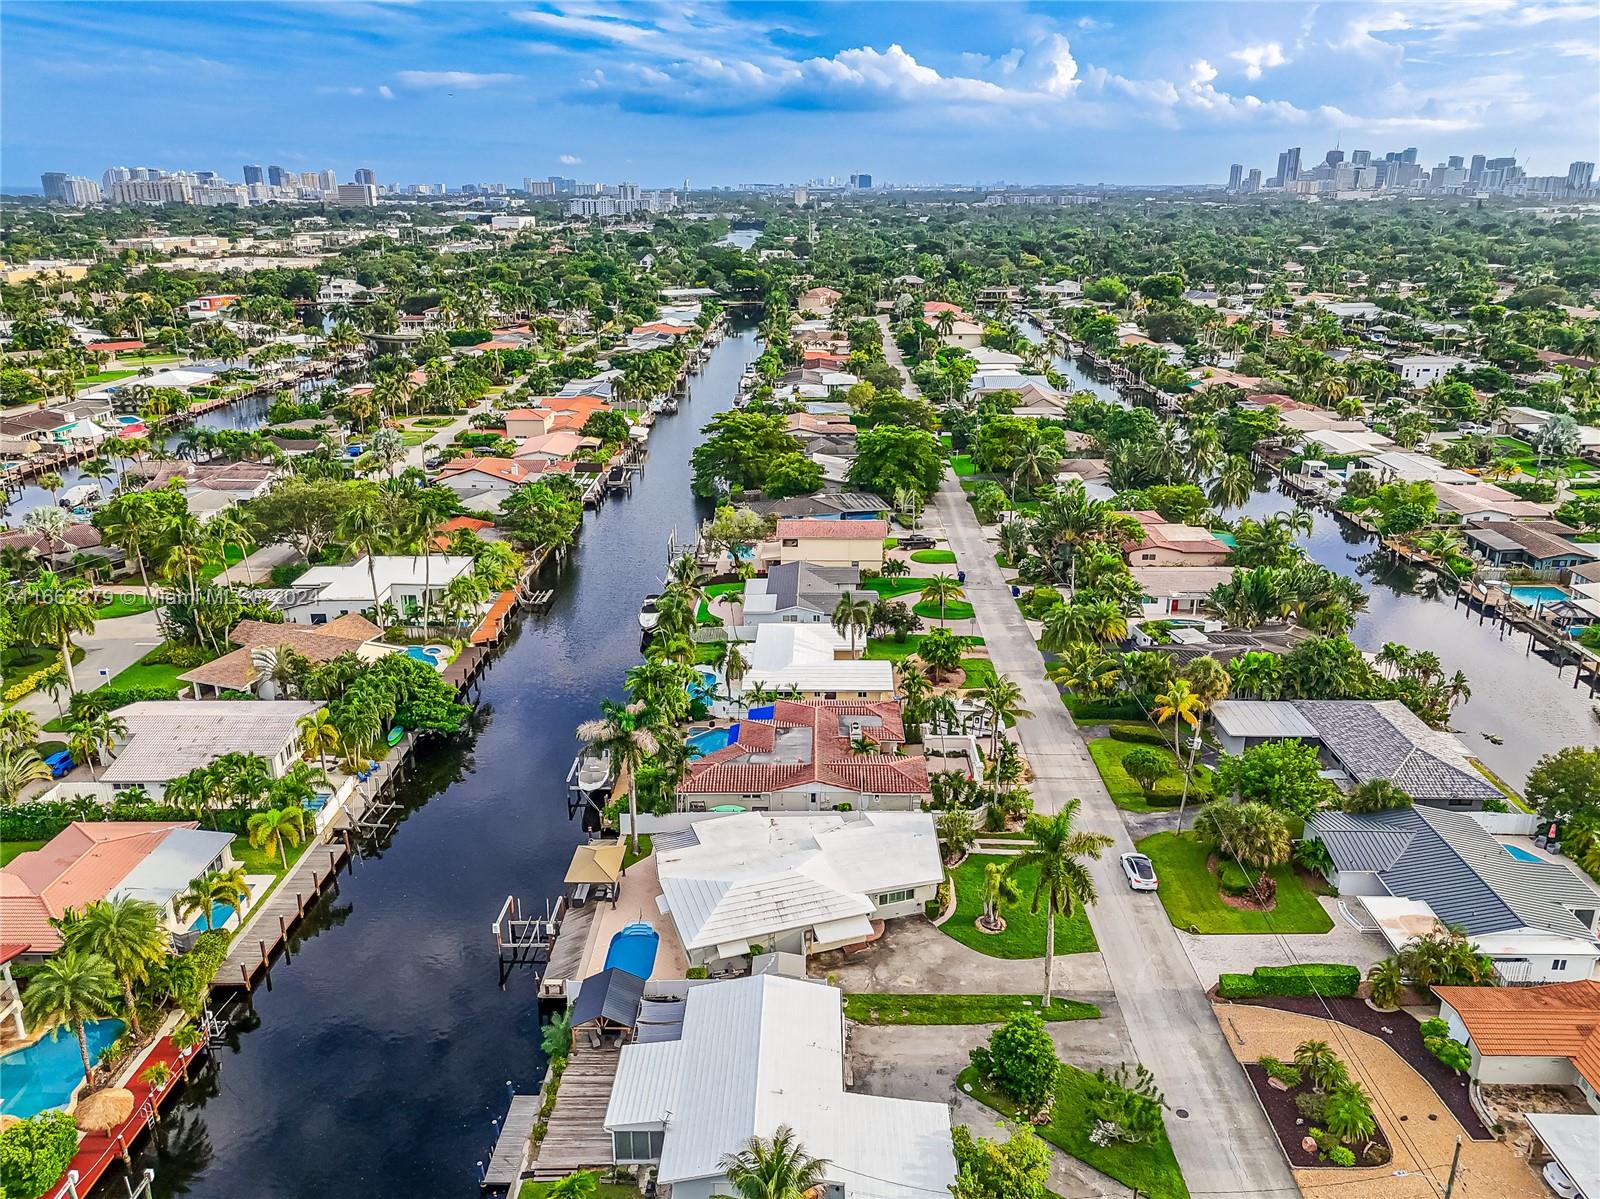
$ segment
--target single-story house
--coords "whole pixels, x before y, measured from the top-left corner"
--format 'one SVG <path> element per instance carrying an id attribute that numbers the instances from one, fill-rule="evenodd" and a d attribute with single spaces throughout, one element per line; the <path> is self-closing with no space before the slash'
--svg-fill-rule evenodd
<path id="1" fill-rule="evenodd" d="M 373 557 L 370 571 L 365 557 L 347 565 L 314 567 L 296 580 L 282 606 L 287 621 L 321 625 L 352 612 L 358 613 L 390 603 L 403 617 L 411 605 L 438 604 L 451 581 L 473 570 L 473 558 L 463 555 L 436 554 L 427 556 L 385 555 Z"/>
<path id="2" fill-rule="evenodd" d="M 1469 813 L 1417 806 L 1373 813 L 1316 812 L 1306 823 L 1306 838 L 1322 842 L 1332 861 L 1326 875 L 1342 896 L 1356 897 L 1394 950 L 1442 925 L 1459 926 L 1482 954 L 1489 956 L 1503 981 L 1512 985 L 1590 979 L 1600 959 L 1595 929 L 1600 893 L 1562 862 L 1514 856 Z"/>
<path id="3" fill-rule="evenodd" d="M 674 1199 L 703 1199 L 731 1193 L 722 1161 L 745 1147 L 752 1136 L 771 1138 L 781 1126 L 791 1128 L 807 1152 L 827 1162 L 821 1195 L 834 1199 L 911 1199 L 948 1194 L 956 1176 L 947 1104 L 854 1093 L 846 1089 L 842 992 L 823 983 L 766 974 L 687 988 L 677 1037 L 623 1046 L 604 1120 L 617 1164 L 654 1164 L 657 1181 L 670 1185 Z"/>
<path id="4" fill-rule="evenodd" d="M 775 533 L 778 563 L 805 562 L 816 566 L 849 567 L 881 569 L 884 559 L 884 540 L 889 534 L 889 522 L 883 519 L 853 520 L 848 521 L 804 518 L 786 518 L 778 521 Z"/>
<path id="5" fill-rule="evenodd" d="M 1464 522 L 1548 519 L 1555 505 L 1525 500 L 1492 483 L 1482 482 L 1468 487 L 1435 481 L 1431 485 L 1437 497 L 1439 513 L 1453 515 Z"/>
<path id="6" fill-rule="evenodd" d="M 750 663 L 739 683 L 738 693 L 744 694 L 759 686 L 771 692 L 808 699 L 881 701 L 893 699 L 895 688 L 893 662 L 861 659 L 852 654 L 849 642 L 828 623 L 767 623 L 757 624 L 755 639 L 749 654 Z M 865 637 L 858 634 L 855 647 L 857 654 L 864 647 Z"/>
<path id="7" fill-rule="evenodd" d="M 1586 980 L 1527 987 L 1440 986 L 1433 989 L 1452 1038 L 1468 1046 L 1472 1055 L 1469 1077 L 1481 1084 L 1552 1086 L 1572 1086 L 1582 1092 L 1593 1111 L 1600 1112 L 1600 981 Z M 1600 1162 L 1600 1140 L 1590 1144 L 1592 1154 Z"/>
<path id="8" fill-rule="evenodd" d="M 314 663 L 325 662 L 349 653 L 368 663 L 398 650 L 382 641 L 382 629 L 354 611 L 316 627 L 285 622 L 278 624 L 254 620 L 241 620 L 228 634 L 229 641 L 238 648 L 179 676 L 180 681 L 188 683 L 196 699 L 220 698 L 223 691 L 252 692 L 265 701 L 277 699 L 280 694 L 270 675 L 279 650 L 288 649 Z"/>
<path id="9" fill-rule="evenodd" d="M 1141 589 L 1141 613 L 1146 620 L 1157 620 L 1173 616 L 1195 616 L 1203 613 L 1206 600 L 1213 588 L 1232 581 L 1235 568 L 1228 566 L 1136 566 L 1129 571 Z"/>
<path id="10" fill-rule="evenodd" d="M 1232 551 L 1231 547 L 1205 529 L 1177 522 L 1168 521 L 1158 513 L 1151 511 L 1136 511 L 1128 514 L 1138 520 L 1143 529 L 1143 536 L 1139 541 L 1126 543 L 1122 548 L 1131 567 L 1183 566 L 1190 567 L 1223 566 Z"/>
<path id="11" fill-rule="evenodd" d="M 570 459 L 575 457 L 584 450 L 599 448 L 602 444 L 598 438 L 584 436 L 573 430 L 561 430 L 524 439 L 516 451 L 514 459 L 518 464 L 533 465 Z"/>
<path id="12" fill-rule="evenodd" d="M 1453 369 L 1466 365 L 1465 361 L 1457 357 L 1442 355 L 1414 355 L 1395 358 L 1390 365 L 1400 376 L 1403 382 L 1412 387 L 1420 389 L 1442 379 Z"/>
<path id="13" fill-rule="evenodd" d="M 801 624 L 831 624 L 833 610 L 843 596 L 874 602 L 878 599 L 877 593 L 860 587 L 860 570 L 855 567 L 822 567 L 796 561 L 772 566 L 765 577 L 755 577 L 746 583 L 743 595 L 743 623 L 748 626 L 778 623 Z"/>
<path id="14" fill-rule="evenodd" d="M 776 815 L 744 813 L 696 821 L 685 830 L 657 835 L 655 845 L 662 909 L 672 918 L 691 965 L 743 965 L 752 948 L 808 955 L 874 939 L 885 920 L 920 914 L 944 876 L 933 815 L 920 812 L 850 812 Z"/>
<path id="15" fill-rule="evenodd" d="M 53 921 L 98 901 L 127 895 L 153 903 L 161 910 L 162 924 L 172 933 L 188 932 L 191 919 L 180 918 L 174 901 L 196 877 L 235 865 L 230 850 L 232 833 L 199 830 L 198 822 L 105 822 L 74 822 L 39 849 L 20 853 L 0 871 L 0 919 L 8 939 L 27 946 L 15 956 L 23 962 L 43 960 L 60 947 L 63 941 Z"/>
<path id="16" fill-rule="evenodd" d="M 209 765 L 220 756 L 233 752 L 261 756 L 273 778 L 282 777 L 302 755 L 300 720 L 321 708 L 317 702 L 282 700 L 267 702 L 215 700 L 139 701 L 116 710 L 125 728 L 112 752 L 114 758 L 100 773 L 100 781 L 118 790 L 139 785 L 157 799 L 168 781 Z"/>
<path id="17" fill-rule="evenodd" d="M 884 498 L 869 493 L 834 491 L 824 491 L 813 495 L 792 497 L 775 500 L 740 501 L 740 505 L 763 516 L 781 518 L 839 519 L 882 519 L 889 506 Z"/>
<path id="18" fill-rule="evenodd" d="M 436 473 L 436 481 L 452 490 L 465 506 L 477 511 L 495 511 L 514 489 L 529 480 L 534 467 L 524 460 L 490 456 L 467 456 L 445 463 Z"/>
<path id="19" fill-rule="evenodd" d="M 1600 553 L 1589 546 L 1568 540 L 1578 531 L 1555 521 L 1512 521 L 1498 520 L 1463 527 L 1463 534 L 1471 548 L 1482 555 L 1486 562 L 1495 566 L 1520 566 L 1541 570 L 1565 569 L 1600 559 Z"/>
<path id="20" fill-rule="evenodd" d="M 1439 460 L 1423 453 L 1394 450 L 1364 455 L 1360 467 L 1373 473 L 1380 483 L 1397 482 L 1415 482 L 1444 483 L 1466 487 L 1477 486 L 1480 482 L 1479 477 L 1446 466 Z"/>
<path id="21" fill-rule="evenodd" d="M 842 298 L 842 293 L 830 287 L 818 286 L 809 289 L 798 296 L 796 300 L 796 311 L 801 313 L 812 312 L 824 317 L 829 315 Z"/>
<path id="22" fill-rule="evenodd" d="M 1399 701 L 1333 700 L 1260 701 L 1223 699 L 1212 706 L 1213 726 L 1222 749 L 1234 755 L 1267 740 L 1294 739 L 1318 744 L 1325 764 L 1350 786 L 1379 778 L 1390 780 L 1420 803 L 1479 808 L 1485 800 L 1502 798 L 1501 793 L 1474 767 L 1464 746 L 1453 734 L 1430 728 Z"/>
<path id="23" fill-rule="evenodd" d="M 751 709 L 730 731 L 729 744 L 691 763 L 677 791 L 680 809 L 707 811 L 723 805 L 785 812 L 831 810 L 848 803 L 856 811 L 915 810 L 929 794 L 927 767 L 921 755 L 899 755 L 905 736 L 900 704 L 892 700 L 778 700 L 773 704 Z M 863 740 L 873 743 L 878 753 L 855 753 L 852 744 Z"/>

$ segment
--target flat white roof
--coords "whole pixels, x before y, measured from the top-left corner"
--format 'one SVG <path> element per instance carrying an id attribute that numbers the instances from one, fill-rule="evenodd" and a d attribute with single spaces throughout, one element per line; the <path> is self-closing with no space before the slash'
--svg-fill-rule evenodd
<path id="1" fill-rule="evenodd" d="M 740 684 L 746 688 L 758 683 L 779 690 L 793 686 L 805 691 L 853 691 L 886 692 L 894 689 L 893 663 L 886 661 L 835 658 L 835 653 L 848 650 L 850 644 L 828 625 L 772 623 L 760 625 L 750 653 L 751 664 Z M 858 650 L 864 641 L 858 638 Z"/>
<path id="2" fill-rule="evenodd" d="M 209 764 L 218 757 L 229 752 L 256 754 L 271 760 L 298 737 L 298 720 L 322 706 L 310 701 L 173 700 L 137 702 L 116 710 L 126 727 L 125 741 L 100 776 L 102 781 L 116 783 L 164 782 Z"/>
<path id="3" fill-rule="evenodd" d="M 1600 1150 L 1600 1115 L 1528 1112 L 1523 1116 L 1551 1155 L 1579 1190 L 1584 1199 L 1600 1199 Z"/>
<path id="4" fill-rule="evenodd" d="M 1288 701 L 1231 700 L 1225 699 L 1213 703 L 1212 712 L 1213 720 L 1221 731 L 1231 736 L 1257 738 L 1314 738 L 1318 736 L 1316 728 Z"/>
<path id="5" fill-rule="evenodd" d="M 374 576 L 380 597 L 396 586 L 424 587 L 424 579 L 431 589 L 441 590 L 457 577 L 472 570 L 473 558 L 463 555 L 432 554 L 427 561 L 420 555 L 378 556 L 373 560 L 373 577 L 369 577 L 367 562 L 365 557 L 346 565 L 315 567 L 299 577 L 294 584 L 295 590 L 321 588 L 317 601 L 350 600 L 372 605 Z"/>

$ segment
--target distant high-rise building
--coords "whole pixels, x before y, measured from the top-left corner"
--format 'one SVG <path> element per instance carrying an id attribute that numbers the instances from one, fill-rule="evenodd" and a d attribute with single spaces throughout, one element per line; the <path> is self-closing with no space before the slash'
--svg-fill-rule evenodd
<path id="1" fill-rule="evenodd" d="M 375 173 L 372 169 L 366 168 L 361 168 L 354 171 L 354 183 L 364 185 L 376 185 L 378 181 Z"/>
<path id="2" fill-rule="evenodd" d="M 243 168 L 244 185 L 261 184 L 266 180 L 263 167 L 259 165 L 246 164 Z"/>
<path id="3" fill-rule="evenodd" d="M 100 184 L 93 180 L 84 176 L 68 175 L 62 181 L 59 191 L 59 199 L 64 203 L 75 206 L 84 206 L 101 202 L 103 197 Z"/>
<path id="4" fill-rule="evenodd" d="M 41 182 L 44 199 L 48 201 L 58 201 L 64 199 L 64 185 L 68 175 L 64 172 L 46 172 L 41 175 Z"/>
<path id="5" fill-rule="evenodd" d="M 1419 150 L 1415 147 L 1409 147 L 1399 154 L 1399 161 L 1408 164 L 1416 164 Z"/>
<path id="6" fill-rule="evenodd" d="M 1482 154 L 1476 154 L 1471 157 L 1468 173 L 1468 181 L 1475 186 L 1481 183 L 1486 163 L 1486 156 Z"/>
<path id="7" fill-rule="evenodd" d="M 196 171 L 194 175 L 196 182 L 202 185 L 209 185 L 218 178 L 216 172 L 210 171 Z"/>
<path id="8" fill-rule="evenodd" d="M 283 167 L 276 165 L 269 165 L 267 169 L 267 181 L 270 186 L 275 188 L 289 185 L 288 181 L 289 173 Z"/>
<path id="9" fill-rule="evenodd" d="M 345 207 L 371 207 L 377 204 L 377 188 L 373 183 L 358 183 L 340 184 L 337 189 L 336 198 L 338 205 Z"/>
<path id="10" fill-rule="evenodd" d="M 1574 161 L 1569 166 L 1567 177 L 1567 186 L 1571 192 L 1586 192 L 1592 188 L 1595 163 L 1586 161 Z"/>
<path id="11" fill-rule="evenodd" d="M 1344 154 L 1342 150 L 1338 149 L 1330 149 L 1326 154 L 1324 162 L 1327 166 L 1336 167 L 1344 161 Z"/>
<path id="12" fill-rule="evenodd" d="M 1352 150 L 1350 161 L 1353 166 L 1360 167 L 1364 167 L 1369 165 L 1371 161 L 1371 150 Z"/>
<path id="13" fill-rule="evenodd" d="M 869 174 L 852 174 L 849 179 L 850 187 L 854 189 L 867 190 L 872 188 L 873 184 L 873 177 Z"/>
<path id="14" fill-rule="evenodd" d="M 1465 163 L 1463 156 L 1457 155 L 1448 156 L 1446 165 L 1450 168 L 1460 168 L 1464 167 Z"/>
<path id="15" fill-rule="evenodd" d="M 1243 164 L 1234 163 L 1230 166 L 1227 190 L 1234 193 L 1240 192 L 1244 170 Z"/>
<path id="16" fill-rule="evenodd" d="M 1262 171 L 1258 168 L 1253 168 L 1247 173 L 1244 183 L 1244 190 L 1246 194 L 1253 194 L 1259 192 L 1262 182 Z"/>
<path id="17" fill-rule="evenodd" d="M 108 192 L 115 184 L 131 179 L 131 172 L 128 167 L 114 166 L 106 169 L 103 174 L 101 183 L 104 191 Z"/>
<path id="18" fill-rule="evenodd" d="M 617 199 L 627 201 L 635 201 L 639 199 L 640 191 L 638 184 L 625 182 L 617 185 Z"/>
<path id="19" fill-rule="evenodd" d="M 1277 172 L 1272 181 L 1272 185 L 1286 188 L 1300 176 L 1300 159 L 1301 151 L 1299 147 L 1294 147 L 1281 152 L 1278 158 Z"/>

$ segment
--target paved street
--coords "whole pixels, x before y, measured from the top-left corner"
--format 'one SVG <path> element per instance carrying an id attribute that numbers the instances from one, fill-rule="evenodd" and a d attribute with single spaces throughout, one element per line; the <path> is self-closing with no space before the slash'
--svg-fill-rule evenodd
<path id="1" fill-rule="evenodd" d="M 1130 892 L 1121 874 L 1117 856 L 1133 844 L 1093 764 L 1085 742 L 1046 675 L 1043 657 L 1027 630 L 982 530 L 953 474 L 947 473 L 936 498 L 939 514 L 950 545 L 966 573 L 966 593 L 997 670 L 1017 682 L 1034 717 L 1017 722 L 1016 733 L 1035 774 L 1033 792 L 1037 811 L 1056 812 L 1072 797 L 1081 797 L 1080 826 L 1112 836 L 1113 845 L 1093 867 L 1100 898 L 1089 913 L 1135 1053 L 1157 1076 L 1171 1109 L 1168 1130 L 1191 1192 L 1225 1195 L 1291 1195 L 1296 1188 L 1257 1101 L 1225 1042 L 1188 957 L 1155 896 Z M 885 350 L 891 364 L 906 369 L 885 322 Z"/>
<path id="2" fill-rule="evenodd" d="M 92 635 L 75 637 L 76 643 L 85 650 L 84 658 L 73 666 L 78 691 L 92 691 L 104 685 L 121 671 L 137 662 L 161 642 L 156 613 L 151 611 L 98 622 Z M 60 709 L 47 692 L 39 689 L 23 697 L 17 704 L 42 723 L 59 715 Z"/>

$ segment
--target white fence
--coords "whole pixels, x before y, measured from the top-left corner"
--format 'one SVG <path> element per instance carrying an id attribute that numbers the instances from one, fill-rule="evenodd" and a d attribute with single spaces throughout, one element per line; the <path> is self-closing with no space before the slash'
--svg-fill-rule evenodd
<path id="1" fill-rule="evenodd" d="M 1533 835 L 1541 824 L 1536 814 L 1525 812 L 1502 812 L 1472 811 L 1465 813 L 1482 826 L 1486 831 L 1496 835 Z"/>

